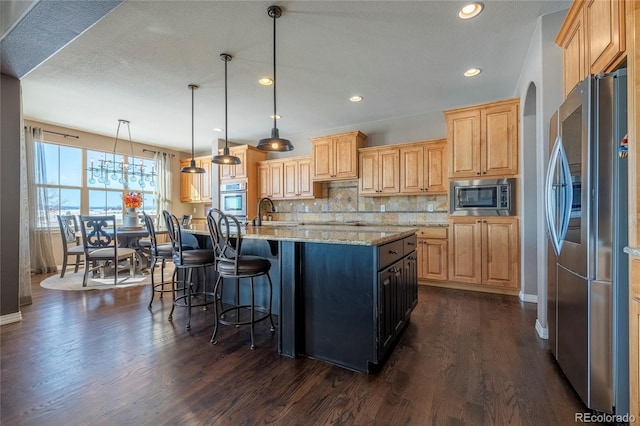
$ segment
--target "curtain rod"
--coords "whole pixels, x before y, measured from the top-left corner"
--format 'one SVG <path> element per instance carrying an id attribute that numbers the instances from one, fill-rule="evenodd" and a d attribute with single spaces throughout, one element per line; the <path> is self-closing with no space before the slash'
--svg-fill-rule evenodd
<path id="1" fill-rule="evenodd" d="M 148 152 L 154 154 L 159 154 L 168 155 L 171 157 L 175 157 L 175 154 L 168 153 L 164 152 L 151 150 L 147 149 L 143 149 L 142 151 L 144 152 Z"/>
<path id="2" fill-rule="evenodd" d="M 57 135 L 65 137 L 65 138 L 70 137 L 74 138 L 79 139 L 79 136 L 75 135 L 68 134 L 56 132 L 55 131 L 43 130 L 44 133 L 48 133 Z"/>

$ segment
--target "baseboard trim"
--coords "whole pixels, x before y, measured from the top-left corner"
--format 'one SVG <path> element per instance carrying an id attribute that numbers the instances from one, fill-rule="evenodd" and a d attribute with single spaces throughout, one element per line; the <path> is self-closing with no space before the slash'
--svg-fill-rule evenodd
<path id="1" fill-rule="evenodd" d="M 522 291 L 519 292 L 519 297 L 521 301 L 529 303 L 533 303 L 537 304 L 538 302 L 538 296 L 536 295 L 526 294 Z"/>
<path id="2" fill-rule="evenodd" d="M 542 327 L 542 326 L 538 319 L 536 319 L 535 328 L 539 337 L 546 340 L 550 337 L 549 336 L 548 328 Z"/>
<path id="3" fill-rule="evenodd" d="M 512 296 L 518 296 L 518 290 L 498 287 L 494 287 L 483 285 L 462 283 L 449 281 L 436 281 L 419 279 L 418 284 L 422 285 L 445 288 L 471 291 L 487 293 L 500 294 Z"/>
<path id="4" fill-rule="evenodd" d="M 20 311 L 15 313 L 0 316 L 0 326 L 7 324 L 18 322 L 22 321 L 22 316 Z"/>

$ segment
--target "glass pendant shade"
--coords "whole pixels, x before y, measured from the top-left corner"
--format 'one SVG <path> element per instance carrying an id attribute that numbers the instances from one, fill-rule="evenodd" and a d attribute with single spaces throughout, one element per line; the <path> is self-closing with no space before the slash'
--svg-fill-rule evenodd
<path id="1" fill-rule="evenodd" d="M 200 87 L 194 84 L 190 84 L 188 87 L 192 93 L 192 136 L 191 149 L 192 157 L 189 166 L 183 167 L 181 168 L 180 172 L 183 173 L 199 174 L 206 173 L 205 169 L 201 167 L 197 167 L 196 164 L 194 154 L 194 91 Z"/>
<path id="2" fill-rule="evenodd" d="M 227 132 L 228 125 L 227 120 L 227 77 L 227 64 L 232 58 L 232 56 L 228 54 L 224 53 L 219 56 L 225 63 L 225 145 L 222 155 L 217 155 L 212 158 L 212 163 L 218 164 L 229 165 L 234 165 L 241 164 L 241 161 L 239 157 L 230 155 L 230 152 L 228 147 Z"/>
<path id="3" fill-rule="evenodd" d="M 273 99 L 274 112 L 273 114 L 274 124 L 271 133 L 271 137 L 262 139 L 258 143 L 257 147 L 259 150 L 268 151 L 284 152 L 293 150 L 294 148 L 290 141 L 279 137 L 279 131 L 277 127 L 276 97 L 276 88 L 277 84 L 276 73 L 276 19 L 282 15 L 282 9 L 276 5 L 268 7 L 268 15 L 273 18 Z"/>

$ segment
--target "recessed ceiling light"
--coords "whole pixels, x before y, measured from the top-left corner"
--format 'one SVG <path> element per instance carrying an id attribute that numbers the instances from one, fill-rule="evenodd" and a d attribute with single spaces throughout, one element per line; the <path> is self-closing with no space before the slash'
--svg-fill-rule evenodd
<path id="1" fill-rule="evenodd" d="M 477 75 L 481 73 L 481 69 L 477 68 L 471 68 L 464 72 L 464 76 L 467 77 L 472 77 Z"/>
<path id="2" fill-rule="evenodd" d="M 272 79 L 267 77 L 263 77 L 258 80 L 259 84 L 263 85 L 264 86 L 269 86 L 273 84 L 273 80 Z"/>
<path id="3" fill-rule="evenodd" d="M 213 131 L 218 132 L 223 132 L 223 129 L 221 128 L 214 128 Z"/>
<path id="4" fill-rule="evenodd" d="M 277 114 L 275 115 L 271 115 L 270 118 L 275 119 L 280 119 L 281 117 L 281 116 Z"/>
<path id="5" fill-rule="evenodd" d="M 363 100 L 363 97 L 358 95 L 354 95 L 356 96 L 352 96 L 348 99 L 352 102 L 359 102 Z"/>
<path id="6" fill-rule="evenodd" d="M 470 3 L 459 10 L 458 14 L 459 18 L 464 19 L 470 19 L 476 16 L 481 13 L 484 7 L 483 3 Z"/>

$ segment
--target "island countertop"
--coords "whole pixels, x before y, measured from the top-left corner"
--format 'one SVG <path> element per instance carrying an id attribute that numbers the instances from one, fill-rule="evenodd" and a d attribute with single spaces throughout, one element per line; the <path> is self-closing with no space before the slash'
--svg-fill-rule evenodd
<path id="1" fill-rule="evenodd" d="M 249 239 L 257 239 L 279 241 L 308 242 L 335 244 L 362 245 L 374 246 L 397 240 L 417 233 L 417 228 L 413 227 L 385 226 L 325 225 L 302 224 L 292 225 L 245 226 L 241 227 L 242 238 Z M 209 235 L 207 225 L 195 224 L 183 231 L 196 235 Z"/>

